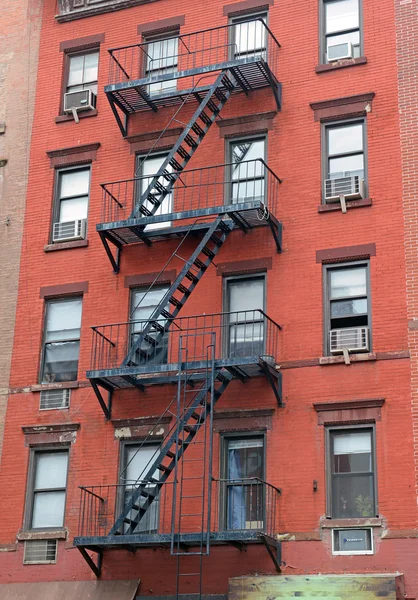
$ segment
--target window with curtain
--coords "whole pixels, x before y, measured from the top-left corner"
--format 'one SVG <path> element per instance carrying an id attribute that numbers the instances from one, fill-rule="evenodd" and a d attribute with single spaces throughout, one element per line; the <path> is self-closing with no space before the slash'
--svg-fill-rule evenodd
<path id="1" fill-rule="evenodd" d="M 236 437 L 225 440 L 226 446 L 225 477 L 226 525 L 227 529 L 259 529 L 263 527 L 264 517 L 264 505 L 263 486 L 256 478 L 264 480 L 264 437 L 249 437 Z"/>
<path id="2" fill-rule="evenodd" d="M 90 174 L 91 172 L 89 167 L 77 168 L 79 169 L 62 170 L 57 172 L 57 181 L 54 216 L 54 223 L 60 223 L 60 231 L 68 229 L 68 233 L 74 230 L 74 237 L 78 233 L 74 227 L 74 221 L 86 221 L 88 212 L 90 181 Z"/>
<path id="3" fill-rule="evenodd" d="M 125 505 L 128 503 L 138 485 L 147 472 L 159 447 L 158 445 L 145 444 L 141 446 L 140 444 L 125 444 L 123 448 L 123 456 L 121 472 L 119 478 L 119 483 L 122 484 L 122 500 Z M 154 533 L 158 532 L 159 515 L 159 501 L 158 497 L 152 503 L 143 517 L 140 521 L 135 530 L 136 533 Z M 132 509 L 127 517 L 135 521 L 138 515 L 138 511 Z M 146 489 L 150 494 L 157 490 L 156 484 L 149 484 Z M 141 506 L 145 502 L 146 498 L 141 496 L 139 500 Z M 127 531 L 129 525 L 124 525 L 124 531 Z M 158 470 L 154 476 L 158 478 L 159 474 Z"/>
<path id="4" fill-rule="evenodd" d="M 267 12 L 255 14 L 249 14 L 245 16 L 235 17 L 231 18 L 230 34 L 232 50 L 230 53 L 234 59 L 243 59 L 247 58 L 254 59 L 266 59 L 267 49 L 267 31 L 265 25 L 267 22 Z"/>
<path id="5" fill-rule="evenodd" d="M 357 430 L 330 430 L 330 474 L 329 481 L 331 501 L 331 516 L 335 518 L 349 518 L 372 517 L 376 516 L 376 502 L 373 449 L 373 429 L 359 429 Z"/>
<path id="6" fill-rule="evenodd" d="M 264 200 L 265 188 L 265 168 L 263 164 L 259 159 L 265 160 L 266 150 L 266 137 L 259 138 L 241 139 L 231 141 L 229 147 L 230 161 L 230 170 L 229 187 L 230 185 L 229 201 L 235 204 L 241 202 L 257 201 Z"/>
<path id="7" fill-rule="evenodd" d="M 43 366 L 42 371 L 42 383 L 72 381 L 77 379 L 80 344 L 80 336 L 82 309 L 82 298 L 71 298 L 62 300 L 49 300 L 46 304 L 46 312 L 44 332 Z"/>
<path id="8" fill-rule="evenodd" d="M 145 158 L 140 156 L 137 157 L 137 176 L 140 177 L 136 191 L 137 201 L 139 202 L 142 196 L 147 190 L 153 180 L 153 176 L 157 174 L 167 156 L 167 152 L 163 154 L 151 155 Z M 157 215 L 163 215 L 173 213 L 173 190 L 165 196 L 160 205 L 154 214 Z M 147 231 L 169 227 L 172 221 L 162 221 L 164 222 L 153 223 L 146 226 L 145 230 Z M 147 200 L 142 204 L 149 210 L 153 209 L 153 205 Z M 168 182 L 162 175 L 158 180 L 159 183 L 165 186 Z M 157 199 L 159 196 L 156 189 L 152 189 L 151 192 Z M 166 168 L 169 173 L 173 171 L 171 166 L 168 164 Z"/>
<path id="9" fill-rule="evenodd" d="M 361 57 L 361 44 L 360 11 L 359 0 L 322 0 L 323 4 L 323 16 L 324 30 L 323 51 L 323 62 L 330 62 L 334 56 L 345 55 L 347 43 L 352 45 L 353 54 L 353 58 Z"/>
<path id="10" fill-rule="evenodd" d="M 68 70 L 68 77 L 67 81 L 66 92 L 74 92 L 89 89 L 96 95 L 98 90 L 98 77 L 99 51 L 89 52 L 90 53 L 69 55 L 68 58 L 69 63 Z"/>
<path id="11" fill-rule="evenodd" d="M 264 311 L 265 297 L 265 279 L 263 275 L 256 277 L 227 279 L 227 316 L 228 322 L 227 355 L 231 357 L 260 356 L 264 354 L 265 336 L 265 325 L 263 315 L 260 311 Z"/>
<path id="12" fill-rule="evenodd" d="M 163 286 L 149 289 L 133 289 L 131 293 L 131 305 L 130 318 L 132 322 L 131 329 L 131 344 L 133 345 L 143 330 L 147 322 L 150 318 L 168 290 L 169 286 Z M 152 349 L 148 361 L 159 364 L 167 362 L 168 350 L 168 331 L 163 337 L 159 344 L 154 347 L 144 340 L 142 348 L 146 350 Z M 155 338 L 157 335 L 157 331 L 150 331 L 149 336 Z M 139 365 L 141 357 L 138 349 L 136 359 Z"/>
<path id="13" fill-rule="evenodd" d="M 179 55 L 178 46 L 179 38 L 172 33 L 167 37 L 152 38 L 152 37 L 147 38 L 145 61 L 145 77 L 149 78 L 154 77 L 160 77 L 168 74 L 177 72 L 178 59 Z M 169 80 L 159 81 L 148 86 L 148 91 L 151 95 L 164 93 L 177 88 L 177 79 L 167 79 Z"/>
<path id="14" fill-rule="evenodd" d="M 67 479 L 68 457 L 68 450 L 60 451 L 38 451 L 34 452 L 33 463 L 33 484 L 31 498 L 31 513 L 28 526 L 32 529 L 41 529 L 64 526 L 64 517 Z"/>

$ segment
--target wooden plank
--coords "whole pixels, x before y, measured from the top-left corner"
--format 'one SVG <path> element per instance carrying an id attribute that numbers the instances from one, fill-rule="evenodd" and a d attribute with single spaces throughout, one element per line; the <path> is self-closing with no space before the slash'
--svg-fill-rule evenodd
<path id="1" fill-rule="evenodd" d="M 307 575 L 293 576 L 282 575 L 276 576 L 230 578 L 229 583 L 229 600 L 267 600 L 267 598 L 313 598 L 320 600 L 371 600 L 383 597 L 387 600 L 397 600 L 401 598 L 399 591 L 402 587 L 403 576 L 398 573 L 394 574 Z"/>

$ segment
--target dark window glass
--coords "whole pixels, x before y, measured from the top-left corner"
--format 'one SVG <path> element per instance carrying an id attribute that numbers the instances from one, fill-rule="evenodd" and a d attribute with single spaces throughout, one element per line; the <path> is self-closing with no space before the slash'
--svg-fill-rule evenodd
<path id="1" fill-rule="evenodd" d="M 139 289 L 132 290 L 131 303 L 131 344 L 133 345 L 140 335 L 152 315 L 169 288 L 164 287 L 153 288 L 149 290 Z M 143 342 L 141 348 L 148 351 L 148 362 L 159 364 L 167 362 L 169 337 L 167 332 L 160 341 L 158 345 L 153 345 L 146 341 Z M 136 357 L 137 365 L 142 362 L 139 348 Z M 159 334 L 155 331 L 150 331 L 149 336 L 155 338 Z"/>
<path id="2" fill-rule="evenodd" d="M 264 352 L 264 342 L 265 338 L 264 325 L 264 320 L 262 312 L 264 309 L 265 281 L 264 277 L 233 279 L 227 282 L 228 327 L 228 357 L 261 356 Z"/>
<path id="3" fill-rule="evenodd" d="M 230 143 L 230 149 L 231 162 L 230 193 L 230 200 L 233 203 L 264 200 L 265 188 L 265 168 L 263 162 L 265 158 L 266 148 L 266 138 L 257 138 L 259 139 L 238 140 Z"/>

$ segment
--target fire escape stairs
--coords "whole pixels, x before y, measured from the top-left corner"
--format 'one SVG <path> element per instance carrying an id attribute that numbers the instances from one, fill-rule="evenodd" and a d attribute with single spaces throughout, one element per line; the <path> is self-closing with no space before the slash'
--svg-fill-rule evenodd
<path id="1" fill-rule="evenodd" d="M 211 404 L 207 399 L 207 394 L 212 395 L 212 383 L 208 386 L 206 380 L 200 387 L 178 420 L 177 426 L 164 442 L 159 453 L 135 490 L 111 529 L 108 535 L 134 534 L 139 523 L 157 497 L 161 488 L 168 479 L 185 452 L 195 438 L 211 411 Z M 213 403 L 217 402 L 224 392 L 233 378 L 232 374 L 223 368 L 216 370 L 214 378 Z M 133 511 L 136 516 L 131 516 Z"/>

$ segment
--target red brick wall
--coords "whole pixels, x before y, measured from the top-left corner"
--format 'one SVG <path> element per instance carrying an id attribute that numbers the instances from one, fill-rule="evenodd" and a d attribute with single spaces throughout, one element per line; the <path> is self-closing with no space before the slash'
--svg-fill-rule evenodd
<path id="1" fill-rule="evenodd" d="M 270 7 L 269 25 L 283 46 L 280 52 L 280 79 L 283 84 L 283 110 L 275 118 L 268 139 L 268 164 L 283 179 L 277 216 L 284 224 L 284 252 L 278 256 L 267 227 L 244 235 L 235 231 L 220 252 L 219 263 L 272 256 L 272 269 L 267 272 L 267 313 L 282 325 L 280 361 L 302 361 L 297 368 L 283 370 L 285 409 L 275 409 L 272 429 L 267 432 L 267 479 L 284 490 L 280 502 L 281 531 L 302 540 L 283 545 L 287 572 L 405 571 L 409 595 L 418 594 L 418 581 L 412 559 L 417 543 L 407 538 L 416 525 L 414 455 L 409 378 L 408 341 L 405 279 L 400 140 L 396 94 L 397 72 L 394 13 L 391 0 L 364 4 L 364 19 L 366 64 L 317 75 L 318 15 L 316 3 L 285 0 Z M 44 304 L 39 297 L 39 287 L 89 280 L 89 291 L 84 295 L 80 368 L 80 380 L 89 366 L 91 325 L 122 321 L 128 317 L 128 289 L 124 287 L 124 276 L 160 271 L 176 245 L 172 241 L 128 248 L 123 252 L 121 274 L 113 274 L 94 227 L 101 215 L 100 182 L 131 177 L 135 166 L 127 142 L 122 139 L 103 93 L 98 94 L 98 116 L 79 121 L 55 124 L 60 98 L 63 55 L 59 51 L 60 41 L 105 32 L 100 59 L 99 90 L 105 85 L 108 66 L 107 48 L 137 42 L 137 24 L 186 13 L 183 1 L 164 1 L 80 20 L 74 23 L 56 24 L 53 2 L 45 3 L 26 219 L 11 384 L 12 389 L 37 384 Z M 21 547 L 4 555 L 6 581 L 69 579 L 93 577 L 70 541 L 77 532 L 78 486 L 116 482 L 119 447 L 111 423 L 106 423 L 91 388 L 74 389 L 70 411 L 38 413 L 38 394 L 27 391 L 10 394 L 0 486 L 7 486 L 8 494 L 0 499 L 0 543 L 12 545 L 22 524 L 28 456 L 20 426 L 68 421 L 82 423 L 72 447 L 66 517 L 70 540 L 61 544 L 58 565 L 49 567 L 21 567 Z M 334 558 L 318 521 L 325 513 L 324 428 L 318 424 L 313 402 L 385 397 L 381 420 L 376 423 L 379 511 L 385 521 L 384 534 L 373 557 Z M 379 360 L 349 365 L 305 366 L 322 355 L 322 271 L 315 259 L 317 249 L 376 243 L 376 255 L 371 258 L 373 349 Z M 376 94 L 367 118 L 369 185 L 373 206 L 350 211 L 318 214 L 321 192 L 320 123 L 316 122 L 309 103 L 369 92 Z M 46 151 L 97 142 L 101 144 L 92 167 L 92 189 L 89 213 L 89 247 L 46 254 L 54 178 Z M 104 578 L 141 577 L 143 594 L 174 593 L 174 562 L 166 551 L 140 550 L 135 557 L 119 550 L 105 553 Z M 266 553 L 253 548 L 242 554 L 234 548 L 214 549 L 206 563 L 206 593 L 226 592 L 227 577 L 273 570 Z M 114 418 L 126 418 L 160 414 L 176 391 L 172 386 L 145 392 L 122 392 L 114 396 Z M 264 380 L 254 380 L 244 385 L 234 381 L 219 403 L 219 409 L 275 408 L 274 395 Z M 215 312 L 222 309 L 222 280 L 211 267 L 184 310 L 184 314 Z M 272 94 L 266 90 L 232 98 L 221 115 L 227 118 L 274 110 Z M 188 3 L 184 33 L 225 23 L 220 0 L 205 5 Z M 193 167 L 224 163 L 224 144 L 214 126 L 193 159 Z M 163 129 L 173 110 L 135 117 L 131 134 Z M 216 433 L 214 465 L 219 465 L 218 438 Z M 404 358 L 390 359 L 390 352 L 404 352 Z M 313 480 L 318 480 L 318 492 L 313 492 Z M 170 268 L 180 268 L 180 260 Z"/>

